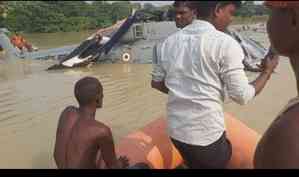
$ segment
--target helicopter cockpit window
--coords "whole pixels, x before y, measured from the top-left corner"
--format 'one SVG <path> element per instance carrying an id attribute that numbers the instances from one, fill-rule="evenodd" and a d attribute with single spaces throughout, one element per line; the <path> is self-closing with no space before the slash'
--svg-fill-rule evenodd
<path id="1" fill-rule="evenodd" d="M 135 31 L 135 38 L 139 39 L 137 38 L 143 38 L 144 37 L 143 32 L 143 26 L 141 25 L 136 25 L 135 28 L 134 33 Z"/>

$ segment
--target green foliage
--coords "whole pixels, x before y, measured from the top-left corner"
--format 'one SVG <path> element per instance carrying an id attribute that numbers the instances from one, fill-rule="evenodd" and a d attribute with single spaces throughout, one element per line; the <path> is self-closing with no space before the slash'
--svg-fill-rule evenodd
<path id="1" fill-rule="evenodd" d="M 5 27 L 12 31 L 21 31 L 29 33 L 34 32 L 48 32 L 71 31 L 77 31 L 89 29 L 96 29 L 109 26 L 121 19 L 125 18 L 130 15 L 132 7 L 129 1 L 115 2 L 111 4 L 104 1 L 95 1 L 91 4 L 87 3 L 84 1 L 0 1 L 5 3 L 6 8 L 7 6 L 7 18 L 0 17 L 0 27 Z"/>
<path id="2" fill-rule="evenodd" d="M 112 18 L 113 23 L 114 23 L 119 20 L 125 18 L 130 14 L 132 9 L 131 8 L 130 2 L 128 1 L 119 1 L 121 2 L 116 2 L 112 4 L 111 12 L 110 14 Z"/>
<path id="3" fill-rule="evenodd" d="M 133 8 L 138 9 L 142 8 L 141 4 L 136 2 L 130 3 L 130 1 L 116 1 L 112 3 L 108 3 L 107 1 L 93 1 L 93 3 L 86 3 L 86 1 L 0 1 L 0 27 L 5 27 L 12 31 L 35 32 L 48 32 L 71 31 L 77 31 L 89 29 L 97 29 L 109 26 L 113 24 L 117 21 L 127 17 L 131 14 Z M 157 21 L 165 20 L 165 12 L 169 11 L 166 19 L 173 19 L 174 12 L 172 5 L 168 5 L 160 7 L 155 6 L 150 3 L 145 3 L 143 7 L 145 19 Z M 239 8 L 236 15 L 240 17 L 264 16 L 270 13 L 264 6 L 254 4 L 253 1 L 244 1 L 242 8 Z M 8 14 L 6 16 L 2 14 Z"/>

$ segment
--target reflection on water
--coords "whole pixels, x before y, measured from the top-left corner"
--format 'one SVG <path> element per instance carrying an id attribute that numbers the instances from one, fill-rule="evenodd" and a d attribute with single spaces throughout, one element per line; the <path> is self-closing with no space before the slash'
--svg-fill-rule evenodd
<path id="1" fill-rule="evenodd" d="M 0 68 L 0 129 L 1 157 L 6 160 L 0 161 L 1 168 L 54 168 L 55 166 L 52 158 L 55 134 L 59 113 L 68 105 L 77 105 L 73 95 L 73 86 L 76 81 L 85 76 L 93 76 L 98 78 L 102 82 L 104 89 L 104 105 L 103 109 L 98 111 L 97 115 L 97 119 L 106 123 L 112 127 L 115 139 L 117 140 L 122 136 L 142 126 L 146 123 L 163 114 L 164 114 L 166 97 L 162 95 L 150 88 L 150 79 L 151 65 L 96 65 L 89 69 L 85 68 L 47 72 L 43 70 L 48 67 L 46 63 L 42 61 L 18 60 L 1 63 Z M 43 158 L 38 156 L 43 154 Z"/>

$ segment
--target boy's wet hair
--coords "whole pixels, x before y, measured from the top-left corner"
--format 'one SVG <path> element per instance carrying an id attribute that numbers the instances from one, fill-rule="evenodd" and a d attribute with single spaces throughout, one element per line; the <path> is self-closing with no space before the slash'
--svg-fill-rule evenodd
<path id="1" fill-rule="evenodd" d="M 97 78 L 91 77 L 85 77 L 76 82 L 75 86 L 74 91 L 75 96 L 80 106 L 85 106 L 93 102 L 94 101 L 96 101 L 98 94 L 102 94 L 103 90 L 102 86 L 100 82 Z"/>
<path id="2" fill-rule="evenodd" d="M 240 8 L 242 6 L 242 2 L 240 1 L 197 1 L 196 5 L 197 7 L 197 13 L 199 17 L 204 18 L 209 18 L 210 16 L 216 8 L 218 4 L 218 8 L 221 8 L 226 6 L 230 4 L 233 4 L 236 8 Z"/>

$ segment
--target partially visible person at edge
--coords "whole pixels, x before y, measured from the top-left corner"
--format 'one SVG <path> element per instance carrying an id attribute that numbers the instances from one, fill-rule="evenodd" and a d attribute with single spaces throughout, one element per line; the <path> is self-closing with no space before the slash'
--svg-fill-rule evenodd
<path id="1" fill-rule="evenodd" d="M 272 123 L 266 131 L 259 142 L 255 153 L 254 164 L 255 168 L 278 169 L 299 169 L 299 143 L 298 139 L 299 131 L 299 99 L 297 95 L 296 98 L 292 99 L 289 103 Z M 297 82 L 297 89 L 298 91 L 299 68 L 299 1 L 266 1 L 265 5 L 271 9 L 271 14 L 268 21 L 267 26 L 268 35 L 272 46 L 277 53 L 283 56 L 289 57 Z"/>
<path id="2" fill-rule="evenodd" d="M 101 84 L 96 78 L 90 77 L 85 77 L 76 82 L 74 92 L 76 98 L 79 104 L 79 108 L 72 106 L 67 107 L 62 113 L 59 120 L 56 136 L 56 139 L 54 155 L 55 161 L 59 169 L 93 169 L 98 168 L 119 169 L 128 167 L 128 159 L 124 157 L 117 158 L 116 156 L 112 132 L 108 126 L 100 122 L 95 120 L 96 109 L 102 107 L 103 99 L 103 89 Z"/>
<path id="3" fill-rule="evenodd" d="M 234 16 L 237 10 L 237 9 L 241 7 L 242 3 L 241 1 L 217 1 L 217 3 L 211 4 L 209 7 L 216 10 L 214 10 L 213 18 L 211 18 L 211 23 L 214 25 L 216 29 L 232 36 L 230 31 L 228 29 L 229 26 L 233 21 Z M 207 13 L 211 10 L 205 6 L 209 5 L 204 1 L 198 3 L 198 8 L 197 10 L 203 15 L 201 16 L 206 16 L 205 13 Z M 265 58 L 274 58 L 272 57 L 278 58 L 278 55 L 273 51 L 271 47 L 270 47 L 268 52 Z M 243 50 L 244 54 L 246 51 L 245 47 L 242 42 L 238 41 L 240 45 Z M 257 70 L 261 71 L 263 69 L 261 68 Z M 247 64 L 245 63 L 243 62 L 243 64 Z M 214 2 L 209 2 L 212 3 Z M 273 55 L 275 56 L 270 56 Z"/>
<path id="4" fill-rule="evenodd" d="M 157 44 L 154 50 L 154 54 L 152 78 L 152 87 L 168 95 L 167 112 L 167 117 L 168 133 L 174 145 L 180 152 L 189 168 L 198 169 L 205 169 L 226 168 L 232 154 L 232 148 L 230 143 L 226 136 L 223 106 L 225 92 L 224 87 L 226 87 L 230 98 L 236 102 L 243 105 L 247 103 L 261 92 L 278 63 L 277 57 L 272 60 L 267 58 L 263 62 L 263 70 L 256 80 L 250 84 L 245 74 L 242 62 L 244 54 L 239 44 L 228 35 L 216 29 L 216 25 L 214 20 L 217 9 L 218 2 L 214 1 L 207 1 L 203 4 L 195 1 L 175 1 L 174 5 L 175 9 L 175 18 L 176 26 L 182 29 L 173 34 L 161 43 Z M 198 14 L 200 20 L 195 20 Z M 200 7 L 197 13 L 197 6 Z"/>

